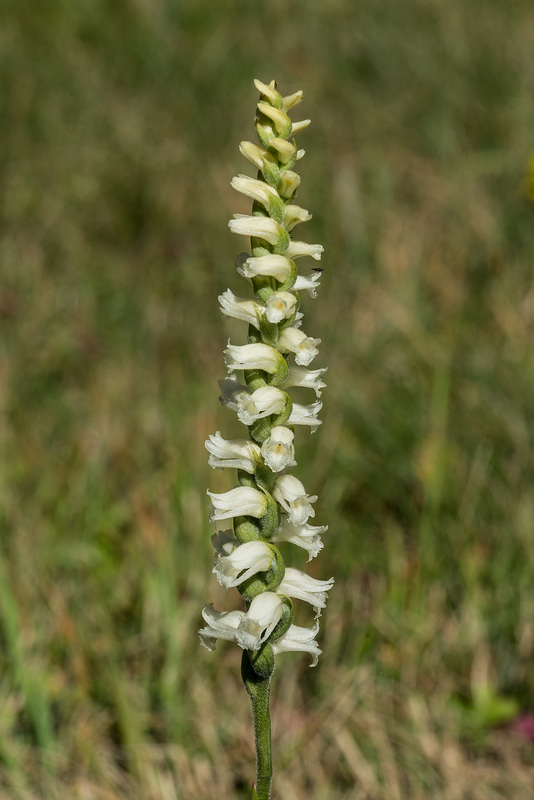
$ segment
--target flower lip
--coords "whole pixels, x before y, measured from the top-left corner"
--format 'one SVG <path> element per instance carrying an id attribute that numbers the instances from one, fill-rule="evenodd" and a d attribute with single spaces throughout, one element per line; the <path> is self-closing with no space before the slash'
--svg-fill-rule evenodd
<path id="1" fill-rule="evenodd" d="M 214 650 L 217 639 L 221 639 L 230 641 L 236 640 L 237 630 L 242 620 L 245 615 L 243 611 L 217 612 L 211 603 L 203 609 L 202 614 L 204 620 L 208 625 L 200 630 L 199 634 L 202 645 L 210 650 Z"/>
<path id="2" fill-rule="evenodd" d="M 301 481 L 291 475 L 283 475 L 278 477 L 274 485 L 272 494 L 276 500 L 288 514 L 291 522 L 295 525 L 304 525 L 310 516 L 314 518 L 315 514 L 312 504 L 317 500 L 317 496 L 308 496 Z"/>
<path id="3" fill-rule="evenodd" d="M 308 255 L 319 261 L 324 250 L 323 245 L 317 244 L 312 244 L 296 241 L 291 241 L 286 251 L 287 256 L 292 259 Z"/>
<path id="4" fill-rule="evenodd" d="M 237 632 L 236 640 L 242 648 L 250 650 L 257 650 L 269 636 L 282 616 L 282 601 L 278 594 L 271 592 L 264 592 L 253 599 L 245 616 L 240 620 Z"/>
<path id="5" fill-rule="evenodd" d="M 217 468 L 230 468 L 241 469 L 253 475 L 261 459 L 260 448 L 254 443 L 247 439 L 225 440 L 218 430 L 214 435 L 210 435 L 208 440 L 205 442 L 205 446 L 210 454 L 208 462 L 210 467 Z"/>
<path id="6" fill-rule="evenodd" d="M 272 644 L 275 656 L 280 653 L 296 651 L 309 653 L 312 657 L 311 667 L 316 666 L 318 662 L 318 659 L 322 652 L 315 639 L 319 629 L 319 625 L 317 620 L 312 628 L 307 628 L 298 626 L 291 624 L 288 630 L 278 639 Z"/>
<path id="7" fill-rule="evenodd" d="M 216 556 L 214 562 L 213 573 L 215 573 L 220 584 L 226 588 L 236 587 L 257 573 L 268 571 L 274 559 L 273 547 L 264 541 L 250 541 L 235 547 L 231 553 Z"/>
<path id="8" fill-rule="evenodd" d="M 293 326 L 289 326 L 282 331 L 279 338 L 279 347 L 283 352 L 292 351 L 295 355 L 295 360 L 298 365 L 304 366 L 308 366 L 318 353 L 318 349 L 321 339 L 316 339 L 306 336 L 303 331 Z"/>
<path id="9" fill-rule="evenodd" d="M 322 401 L 317 401 L 307 405 L 294 402 L 293 403 L 291 414 L 287 422 L 291 425 L 306 425 L 310 427 L 313 434 L 322 422 L 317 417 L 318 414 L 322 407 Z"/>
<path id="10" fill-rule="evenodd" d="M 257 301 L 247 298 L 236 297 L 229 288 L 218 297 L 221 311 L 226 316 L 241 320 L 254 327 L 259 328 L 261 318 L 264 314 L 264 307 L 260 305 Z"/>
<path id="11" fill-rule="evenodd" d="M 276 590 L 281 594 L 300 599 L 311 604 L 317 612 L 326 607 L 327 593 L 332 587 L 334 583 L 334 579 L 324 580 L 318 580 L 297 569 L 286 567 L 284 578 Z"/>
<path id="12" fill-rule="evenodd" d="M 287 394 L 277 388 L 268 385 L 259 388 L 250 394 L 243 394 L 238 401 L 236 409 L 239 420 L 246 425 L 250 425 L 255 421 L 269 416 L 273 414 L 280 414 L 283 410 L 287 401 Z"/>
<path id="13" fill-rule="evenodd" d="M 294 456 L 294 448 L 293 444 L 294 436 L 293 432 L 289 428 L 282 426 L 274 426 L 271 430 L 269 438 L 264 441 L 261 448 L 261 453 L 267 466 L 274 472 L 279 472 L 288 467 L 297 465 Z"/>
<path id="14" fill-rule="evenodd" d="M 328 530 L 328 526 L 312 526 L 307 524 L 301 525 L 295 525 L 290 521 L 288 516 L 283 513 L 281 524 L 270 540 L 274 542 L 288 542 L 308 551 L 308 561 L 317 556 L 324 546 L 320 535 Z"/>

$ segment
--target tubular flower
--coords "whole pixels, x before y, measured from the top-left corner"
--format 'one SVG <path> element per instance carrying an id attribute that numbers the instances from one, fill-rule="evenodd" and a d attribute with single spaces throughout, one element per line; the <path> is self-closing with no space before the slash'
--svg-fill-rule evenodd
<path id="1" fill-rule="evenodd" d="M 318 353 L 318 345 L 322 341 L 319 339 L 314 339 L 305 335 L 302 331 L 294 327 L 287 327 L 281 333 L 279 339 L 279 347 L 284 352 L 290 351 L 294 353 L 296 364 L 303 366 L 308 366 Z"/>
<path id="2" fill-rule="evenodd" d="M 249 515 L 255 518 L 259 518 L 263 517 L 267 509 L 267 501 L 264 493 L 252 487 L 244 486 L 240 486 L 221 494 L 207 492 L 211 499 L 212 503 L 212 511 L 210 517 L 210 521 L 214 521 L 232 518 L 244 515 Z"/>
<path id="3" fill-rule="evenodd" d="M 282 426 L 276 426 L 271 429 L 269 437 L 263 443 L 261 449 L 261 453 L 265 462 L 272 472 L 280 472 L 288 467 L 297 465 L 294 459 L 294 447 L 293 445 L 294 435 L 293 431 L 286 427 Z"/>
<path id="4" fill-rule="evenodd" d="M 311 526 L 306 523 L 302 525 L 296 525 L 292 523 L 287 515 L 282 515 L 282 520 L 280 525 L 276 532 L 271 538 L 271 542 L 289 542 L 308 551 L 309 556 L 308 561 L 315 557 L 323 547 L 323 543 L 320 535 L 328 530 L 328 526 Z"/>
<path id="5" fill-rule="evenodd" d="M 208 461 L 209 465 L 214 468 L 220 468 L 229 467 L 243 470 L 253 475 L 261 460 L 260 455 L 261 455 L 260 448 L 254 443 L 247 439 L 231 440 L 225 440 L 218 430 L 215 435 L 211 435 L 204 445 L 210 454 Z"/>
<path id="6" fill-rule="evenodd" d="M 273 495 L 276 500 L 288 514 L 291 522 L 295 525 L 301 525 L 305 524 L 310 516 L 315 517 L 315 512 L 311 504 L 317 500 L 317 496 L 308 496 L 305 491 L 303 484 L 296 477 L 289 475 L 284 475 L 276 479 L 273 488 Z"/>
<path id="7" fill-rule="evenodd" d="M 216 552 L 212 571 L 224 588 L 236 587 L 246 603 L 246 611 L 217 612 L 210 604 L 202 611 L 205 625 L 199 632 L 202 645 L 213 651 L 218 639 L 236 642 L 243 650 L 242 676 L 252 701 L 258 753 L 258 776 L 253 798 L 268 800 L 270 780 L 265 749 L 269 734 L 263 726 L 268 715 L 268 690 L 276 655 L 290 651 L 309 652 L 314 667 L 321 652 L 316 640 L 319 627 L 317 620 L 308 628 L 293 625 L 292 598 L 311 604 L 319 616 L 334 580 L 321 581 L 285 565 L 277 545 L 291 544 L 307 551 L 309 561 L 324 547 L 320 536 L 328 527 L 308 525 L 317 496 L 309 496 L 300 480 L 287 471 L 296 466 L 294 426 L 307 426 L 313 434 L 319 425 L 320 400 L 306 404 L 291 401 L 290 388 L 309 389 L 320 398 L 326 369 L 306 369 L 318 353 L 319 340 L 301 331 L 300 290 L 315 298 L 321 272 L 319 268 L 300 274 L 294 259 L 321 259 L 323 246 L 292 239 L 292 230 L 312 218 L 309 212 L 294 202 L 301 181 L 295 165 L 305 153 L 296 146 L 293 136 L 307 127 L 309 119 L 293 123 L 287 112 L 302 101 L 302 91 L 283 97 L 274 83 L 254 82 L 260 94 L 255 122 L 259 144 L 243 141 L 239 150 L 258 172 L 254 178 L 241 174 L 231 180 L 232 188 L 253 201 L 250 215 L 235 215 L 228 225 L 233 233 L 250 238 L 250 249 L 236 258 L 236 271 L 251 283 L 253 297 L 239 297 L 229 288 L 218 297 L 222 314 L 248 324 L 248 337 L 243 345 L 229 342 L 223 356 L 229 375 L 220 382 L 220 404 L 236 412 L 238 420 L 248 428 L 248 438 L 225 440 L 219 430 L 206 441 L 211 467 L 237 469 L 237 487 L 223 493 L 207 492 L 211 500 L 210 521 L 232 520 L 232 529 L 217 533 L 211 538 Z"/>
<path id="8" fill-rule="evenodd" d="M 217 555 L 215 559 L 213 571 L 217 576 L 219 583 L 227 588 L 237 586 L 256 573 L 268 571 L 273 561 L 273 547 L 262 541 L 250 541 L 238 546 L 229 554 Z"/>
<path id="9" fill-rule="evenodd" d="M 273 645 L 273 649 L 275 656 L 279 653 L 292 651 L 307 652 L 312 656 L 312 662 L 311 666 L 316 666 L 319 656 L 322 652 L 315 639 L 319 629 L 319 624 L 317 620 L 315 625 L 311 628 L 297 626 L 292 624 L 284 635 L 275 641 Z"/>

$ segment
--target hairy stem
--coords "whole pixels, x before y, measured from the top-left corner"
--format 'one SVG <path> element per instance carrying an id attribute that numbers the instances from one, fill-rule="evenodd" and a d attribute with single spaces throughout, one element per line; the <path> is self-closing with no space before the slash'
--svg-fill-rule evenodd
<path id="1" fill-rule="evenodd" d="M 269 800 L 271 791 L 272 769 L 271 736 L 271 730 L 269 706 L 269 700 L 271 677 L 262 677 L 255 672 L 250 662 L 249 653 L 245 650 L 242 657 L 242 675 L 246 690 L 251 699 L 255 736 L 256 758 L 257 769 L 256 774 L 256 781 L 252 791 L 252 800 Z"/>

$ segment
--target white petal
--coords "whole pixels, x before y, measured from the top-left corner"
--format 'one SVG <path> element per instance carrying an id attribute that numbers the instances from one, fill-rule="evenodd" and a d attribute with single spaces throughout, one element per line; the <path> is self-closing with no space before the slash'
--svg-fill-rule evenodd
<path id="1" fill-rule="evenodd" d="M 237 628 L 246 614 L 241 611 L 219 612 L 214 609 L 211 603 L 203 609 L 202 614 L 207 626 L 199 630 L 201 642 L 207 649 L 214 651 L 217 639 L 232 640 L 236 640 Z"/>
<path id="2" fill-rule="evenodd" d="M 285 229 L 274 220 L 268 217 L 258 216 L 250 216 L 246 215 L 240 216 L 235 215 L 235 218 L 229 221 L 229 226 L 232 232 L 242 235 L 261 238 L 274 245 L 284 240 L 287 235 Z"/>
<path id="3" fill-rule="evenodd" d="M 279 196 L 275 189 L 271 186 L 263 181 L 257 180 L 244 175 L 239 175 L 231 180 L 232 187 L 241 193 L 259 202 L 268 210 L 270 200 L 277 200 Z"/>
<path id="4" fill-rule="evenodd" d="M 272 147 L 277 151 L 279 159 L 283 165 L 294 159 L 296 153 L 296 158 L 298 158 L 298 151 L 296 152 L 296 148 L 294 144 L 282 138 L 277 137 L 273 137 L 269 142 L 270 147 Z M 268 125 L 263 127 L 268 128 Z"/>
<path id="5" fill-rule="evenodd" d="M 257 106 L 258 110 L 272 121 L 278 134 L 285 135 L 291 132 L 292 124 L 290 119 L 286 113 L 281 109 L 272 106 L 268 103 L 264 101 L 258 101 Z"/>
<path id="6" fill-rule="evenodd" d="M 215 558 L 213 571 L 217 576 L 219 583 L 228 589 L 237 586 L 258 572 L 266 572 L 270 567 L 274 559 L 273 548 L 263 541 L 252 541 L 241 544 L 228 555 L 217 555 Z"/>
<path id="7" fill-rule="evenodd" d="M 321 401 L 317 401 L 309 405 L 305 405 L 294 402 L 291 414 L 287 422 L 290 425 L 308 425 L 311 429 L 311 433 L 314 433 L 319 425 L 323 423 L 317 419 L 317 415 L 322 407 Z"/>
<path id="8" fill-rule="evenodd" d="M 272 277 L 281 282 L 285 282 L 288 278 L 292 269 L 292 264 L 290 260 L 284 256 L 272 254 L 258 257 L 248 257 L 243 261 L 242 259 L 236 266 L 238 272 L 245 277 L 252 278 L 259 276 L 267 276 Z"/>
<path id="9" fill-rule="evenodd" d="M 208 490 L 207 493 L 210 497 L 212 502 L 212 511 L 210 517 L 210 522 L 245 515 L 249 515 L 259 519 L 265 514 L 267 506 L 267 501 L 264 494 L 260 491 L 252 487 L 247 487 L 241 486 L 224 493 L 213 493 Z"/>
<path id="10" fill-rule="evenodd" d="M 241 320 L 258 328 L 260 320 L 264 313 L 264 307 L 252 299 L 236 297 L 229 288 L 223 294 L 218 297 L 222 313 L 227 316 Z"/>
<path id="11" fill-rule="evenodd" d="M 318 346 L 322 339 L 316 339 L 306 336 L 303 331 L 293 326 L 289 326 L 283 330 L 280 335 L 278 344 L 282 352 L 292 351 L 295 355 L 296 364 L 303 366 L 308 366 L 318 353 Z"/>
<path id="12" fill-rule="evenodd" d="M 311 604 L 317 612 L 326 606 L 327 592 L 333 585 L 335 579 L 332 578 L 326 581 L 315 579 L 303 572 L 293 568 L 286 568 L 284 578 L 280 585 L 276 588 L 279 594 L 300 599 Z"/>
<path id="13" fill-rule="evenodd" d="M 278 323 L 285 319 L 289 319 L 294 313 L 297 302 L 296 296 L 290 292 L 285 292 L 275 292 L 268 297 L 266 304 L 266 316 L 268 321 L 272 323 Z"/>
<path id="14" fill-rule="evenodd" d="M 271 374 L 276 373 L 280 368 L 284 366 L 284 358 L 278 351 L 266 344 L 260 343 L 255 343 L 243 345 L 232 345 L 228 342 L 228 346 L 225 352 L 225 360 L 227 368 L 231 371 L 239 370 L 258 369 L 265 371 Z"/>
<path id="15" fill-rule="evenodd" d="M 239 144 L 239 149 L 242 154 L 246 158 L 261 171 L 264 167 L 264 161 L 276 163 L 275 157 L 265 149 L 254 143 L 244 141 Z"/>
<path id="16" fill-rule="evenodd" d="M 289 246 L 286 251 L 287 256 L 292 259 L 308 255 L 319 261 L 324 250 L 323 245 L 317 244 L 311 244 L 303 242 L 291 241 Z"/>
<path id="17" fill-rule="evenodd" d="M 267 417 L 273 414 L 280 414 L 284 409 L 286 402 L 286 394 L 281 390 L 276 387 L 269 386 L 265 386 L 260 388 L 249 394 L 243 393 L 240 397 L 237 403 L 236 410 L 240 421 L 247 426 L 252 424 L 255 420 Z"/>
<path id="18" fill-rule="evenodd" d="M 310 516 L 315 516 L 315 512 L 311 504 L 317 500 L 317 496 L 308 496 L 301 481 L 291 475 L 282 475 L 276 479 L 272 492 L 273 496 L 276 500 L 288 514 L 291 522 L 295 525 L 304 525 Z"/>
<path id="19" fill-rule="evenodd" d="M 280 95 L 273 86 L 270 86 L 262 82 L 257 79 L 254 79 L 254 84 L 259 93 L 266 96 L 273 105 L 278 103 L 280 100 Z"/>
<path id="20" fill-rule="evenodd" d="M 307 276 L 298 275 L 293 288 L 296 291 L 300 291 L 304 290 L 308 291 L 311 296 L 315 298 L 316 296 L 316 290 L 320 283 L 321 271 L 316 271 Z"/>
<path id="21" fill-rule="evenodd" d="M 290 365 L 288 377 L 283 384 L 284 387 L 297 387 L 310 388 L 314 390 L 317 397 L 320 397 L 322 393 L 321 390 L 327 385 L 321 380 L 321 376 L 328 370 L 325 368 L 314 370 L 308 370 L 301 366 Z"/>
<path id="22" fill-rule="evenodd" d="M 300 185 L 300 176 L 296 173 L 290 170 L 284 170 L 281 174 L 278 189 L 280 196 L 287 199 L 293 195 Z"/>
<path id="23" fill-rule="evenodd" d="M 298 224 L 308 221 L 312 218 L 312 215 L 306 210 L 297 205 L 289 204 L 285 207 L 285 211 L 283 220 L 283 224 L 287 231 L 291 231 Z"/>
<path id="24" fill-rule="evenodd" d="M 293 107 L 301 102 L 303 97 L 303 90 L 299 90 L 294 93 L 283 98 L 283 109 L 286 111 L 290 110 Z"/>
<path id="25" fill-rule="evenodd" d="M 288 516 L 284 514 L 280 526 L 271 538 L 272 542 L 286 542 L 291 543 L 306 550 L 309 554 L 308 561 L 315 557 L 323 547 L 323 543 L 320 535 L 328 530 L 328 526 L 312 526 L 307 524 L 301 525 L 294 525 L 290 520 Z"/>
<path id="26" fill-rule="evenodd" d="M 237 632 L 236 640 L 242 648 L 250 650 L 257 650 L 268 637 L 282 616 L 282 602 L 279 596 L 272 592 L 264 592 L 253 599 L 246 615 L 241 619 Z"/>
<path id="27" fill-rule="evenodd" d="M 309 653 L 312 657 L 312 662 L 310 666 L 315 666 L 318 662 L 318 658 L 322 651 L 315 640 L 319 628 L 318 621 L 312 628 L 308 628 L 297 626 L 292 624 L 283 636 L 273 642 L 273 649 L 275 656 L 280 653 L 293 651 Z"/>
<path id="28" fill-rule="evenodd" d="M 208 461 L 209 465 L 214 468 L 230 468 L 241 469 L 251 474 L 255 472 L 257 466 L 260 461 L 260 448 L 254 443 L 247 439 L 225 440 L 221 435 L 218 430 L 215 435 L 211 435 L 204 445 L 210 454 Z"/>
<path id="29" fill-rule="evenodd" d="M 292 124 L 292 134 L 295 134 L 306 128 L 311 123 L 311 119 L 305 119 L 300 121 L 294 122 Z"/>
<path id="30" fill-rule="evenodd" d="M 270 437 L 264 441 L 261 448 L 261 452 L 265 462 L 270 469 L 274 472 L 279 472 L 288 467 L 295 466 L 296 462 L 294 459 L 294 444 L 293 446 L 294 434 L 289 428 L 282 426 L 274 426 L 271 430 Z"/>

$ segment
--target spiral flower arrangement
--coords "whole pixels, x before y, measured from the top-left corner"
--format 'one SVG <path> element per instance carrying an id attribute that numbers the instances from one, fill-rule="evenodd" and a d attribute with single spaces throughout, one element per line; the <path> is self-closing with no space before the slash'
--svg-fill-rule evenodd
<path id="1" fill-rule="evenodd" d="M 216 551 L 213 570 L 221 586 L 236 587 L 245 601 L 246 611 L 217 612 L 210 604 L 203 609 L 204 626 L 200 631 L 201 642 L 212 651 L 218 639 L 235 641 L 243 650 L 242 677 L 252 701 L 257 757 L 257 775 L 252 797 L 261 800 L 269 799 L 272 773 L 270 736 L 269 689 L 277 654 L 288 651 L 307 651 L 314 667 L 321 652 L 317 643 L 318 619 L 334 580 L 316 580 L 300 570 L 286 566 L 277 545 L 288 542 L 306 550 L 310 561 L 323 547 L 321 536 L 328 527 L 310 525 L 317 497 L 308 495 L 301 481 L 289 472 L 295 465 L 294 426 L 308 426 L 313 434 L 318 427 L 324 369 L 307 369 L 317 354 L 320 340 L 307 336 L 301 329 L 302 314 L 299 310 L 299 292 L 306 291 L 315 298 L 320 270 L 299 274 L 294 260 L 308 255 L 319 261 L 323 246 L 292 240 L 291 231 L 312 216 L 293 202 L 301 180 L 294 166 L 304 154 L 291 138 L 311 121 L 292 122 L 287 113 L 303 99 L 301 90 L 283 98 L 273 81 L 268 85 L 256 80 L 255 85 L 260 94 L 255 122 L 259 143 L 241 142 L 240 151 L 258 170 L 256 179 L 241 174 L 231 181 L 233 188 L 252 199 L 252 215 L 236 215 L 228 224 L 233 232 L 251 239 L 251 252 L 239 255 L 236 264 L 238 273 L 251 281 L 254 298 L 236 297 L 229 288 L 219 298 L 222 314 L 248 323 L 248 344 L 228 345 L 224 357 L 229 376 L 220 382 L 222 404 L 234 410 L 248 430 L 248 438 L 227 440 L 217 431 L 206 443 L 211 467 L 237 469 L 238 486 L 222 494 L 208 492 L 212 506 L 210 522 L 233 520 L 233 529 L 216 532 L 212 539 Z M 316 623 L 308 628 L 293 624 L 293 598 L 313 605 Z M 315 392 L 316 400 L 306 405 L 292 401 L 288 388 L 305 387 Z M 239 382 L 235 373 L 243 374 L 243 383 Z"/>

